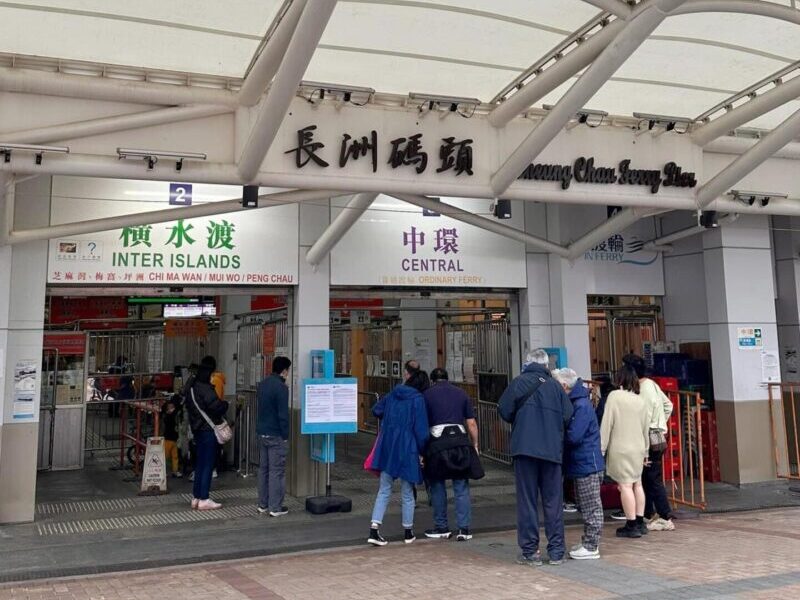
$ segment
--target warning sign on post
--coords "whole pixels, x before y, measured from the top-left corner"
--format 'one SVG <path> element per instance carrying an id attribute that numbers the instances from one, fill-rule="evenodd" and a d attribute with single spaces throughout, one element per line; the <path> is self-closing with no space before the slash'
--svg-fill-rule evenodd
<path id="1" fill-rule="evenodd" d="M 166 463 L 165 459 L 164 438 L 160 437 L 152 437 L 148 438 L 142 474 L 142 478 L 140 490 L 140 495 L 158 495 L 167 493 Z"/>

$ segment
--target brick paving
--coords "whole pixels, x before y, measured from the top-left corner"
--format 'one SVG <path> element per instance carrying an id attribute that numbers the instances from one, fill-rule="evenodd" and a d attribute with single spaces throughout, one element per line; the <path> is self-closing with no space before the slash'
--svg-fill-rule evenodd
<path id="1" fill-rule="evenodd" d="M 614 537 L 614 523 L 605 528 L 600 561 L 568 561 L 561 566 L 527 567 L 513 564 L 517 552 L 514 532 L 476 536 L 471 542 L 421 541 L 409 546 L 397 541 L 384 548 L 359 547 L 135 572 L 0 586 L 0 600 L 161 600 L 295 600 L 321 597 L 327 600 L 407 599 L 429 597 L 436 588 L 441 596 L 467 599 L 576 598 L 588 600 L 612 598 L 668 599 L 727 599 L 794 600 L 800 597 L 800 537 L 792 527 L 800 518 L 800 510 L 795 508 L 708 516 L 679 522 L 675 532 L 654 532 L 640 540 L 620 540 Z M 568 543 L 577 543 L 581 532 L 577 527 L 567 530 Z"/>

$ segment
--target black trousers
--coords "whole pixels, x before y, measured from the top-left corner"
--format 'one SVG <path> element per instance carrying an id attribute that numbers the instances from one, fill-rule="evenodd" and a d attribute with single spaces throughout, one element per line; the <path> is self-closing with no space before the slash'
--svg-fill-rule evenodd
<path id="1" fill-rule="evenodd" d="M 548 555 L 551 560 L 562 559 L 566 551 L 564 538 L 562 465 L 557 463 L 524 456 L 515 456 L 513 462 L 516 480 L 517 522 L 518 543 L 523 555 L 530 556 L 538 551 L 540 538 L 538 512 L 539 498 L 541 494 L 543 514 L 548 545 Z"/>
<path id="2" fill-rule="evenodd" d="M 650 451 L 649 454 L 650 466 L 644 467 L 642 475 L 642 483 L 645 494 L 645 509 L 644 516 L 649 519 L 656 514 L 662 518 L 667 519 L 671 518 L 672 513 L 663 481 L 662 471 L 663 451 L 656 452 Z"/>

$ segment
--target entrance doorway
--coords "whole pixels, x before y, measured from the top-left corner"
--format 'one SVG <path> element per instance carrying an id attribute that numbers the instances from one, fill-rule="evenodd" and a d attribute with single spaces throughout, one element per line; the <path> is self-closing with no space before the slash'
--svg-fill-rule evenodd
<path id="1" fill-rule="evenodd" d="M 608 377 L 613 379 L 613 375 L 622 363 L 622 357 L 630 352 L 644 356 L 646 343 L 654 344 L 658 340 L 663 339 L 664 326 L 660 307 L 654 297 L 643 297 L 621 296 L 607 297 L 589 296 L 588 301 L 588 311 L 592 378 L 596 380 Z"/>
<path id="2" fill-rule="evenodd" d="M 359 380 L 359 431 L 376 435 L 379 425 L 371 410 L 375 402 L 403 380 L 403 364 L 410 359 L 417 360 L 427 372 L 437 367 L 447 369 L 451 383 L 462 388 L 472 400 L 479 426 L 481 452 L 487 459 L 510 464 L 510 428 L 497 416 L 497 402 L 511 379 L 513 346 L 511 315 L 515 297 L 510 294 L 488 294 L 478 300 L 451 293 L 424 295 L 420 293 L 374 292 L 365 300 L 347 299 L 344 294 L 353 294 L 352 289 L 333 295 L 331 306 L 331 347 L 334 351 L 337 375 L 355 377 Z"/>

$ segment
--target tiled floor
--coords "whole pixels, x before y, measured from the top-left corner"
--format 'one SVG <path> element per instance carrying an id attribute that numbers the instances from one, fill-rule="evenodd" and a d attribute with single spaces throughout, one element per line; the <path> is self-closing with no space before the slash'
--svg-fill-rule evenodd
<path id="1" fill-rule="evenodd" d="M 470 542 L 428 541 L 407 545 L 397 541 L 384 548 L 361 547 L 182 567 L 0 587 L 0 600 L 149 600 L 216 599 L 289 600 L 313 598 L 359 600 L 386 598 L 406 599 L 429 597 L 438 589 L 437 596 L 469 599 L 578 598 L 587 600 L 607 598 L 687 599 L 715 598 L 792 599 L 800 598 L 800 536 L 793 527 L 800 517 L 800 509 L 779 510 L 709 516 L 680 522 L 675 532 L 654 532 L 640 540 L 620 540 L 614 537 L 614 524 L 608 524 L 601 548 L 604 557 L 598 561 L 569 561 L 560 566 L 527 567 L 515 565 L 516 546 L 514 532 L 477 537 Z M 568 543 L 577 543 L 581 530 L 574 528 L 567 530 Z"/>

